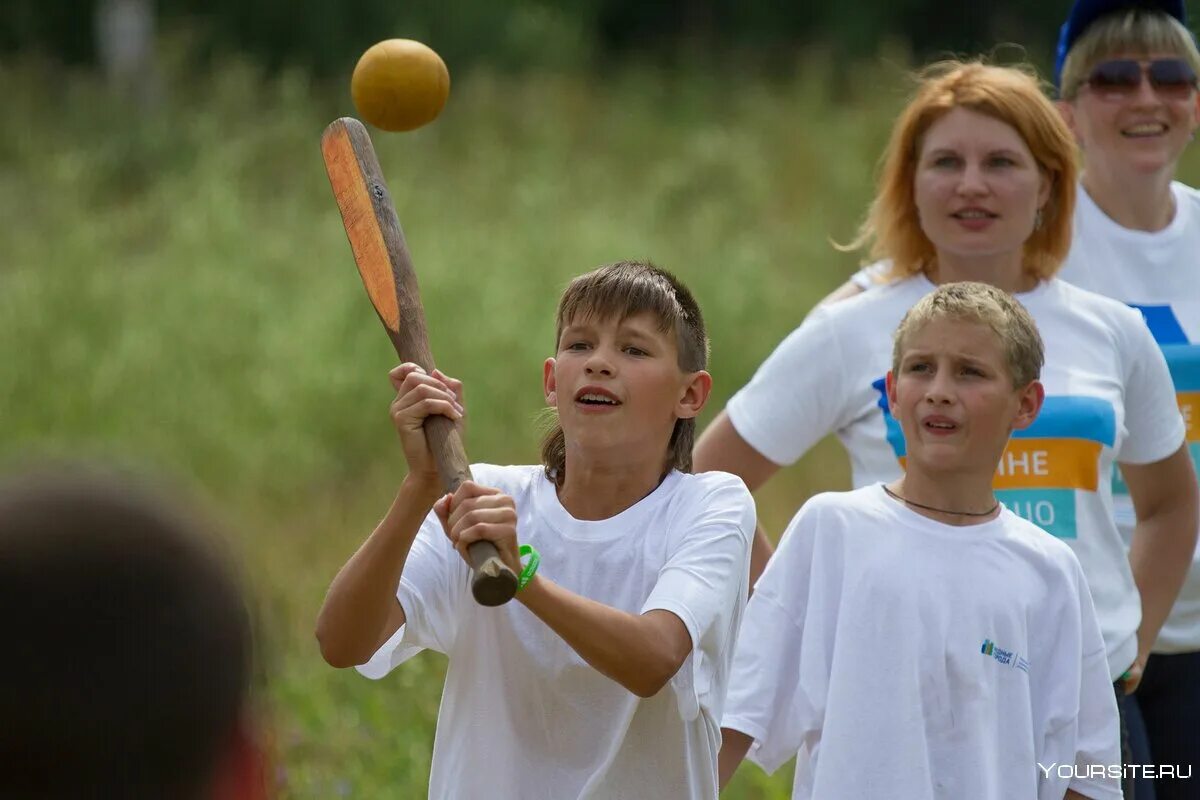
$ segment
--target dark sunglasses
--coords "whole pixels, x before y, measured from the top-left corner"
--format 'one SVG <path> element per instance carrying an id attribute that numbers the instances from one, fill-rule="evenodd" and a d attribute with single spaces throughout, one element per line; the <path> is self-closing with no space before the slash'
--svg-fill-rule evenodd
<path id="1" fill-rule="evenodd" d="M 1110 96 L 1123 96 L 1136 92 L 1141 85 L 1143 73 L 1148 76 L 1152 88 L 1163 96 L 1183 97 L 1197 86 L 1197 75 L 1188 62 L 1178 58 L 1170 58 L 1145 61 L 1126 59 L 1104 61 L 1094 67 L 1085 82 L 1093 91 Z"/>

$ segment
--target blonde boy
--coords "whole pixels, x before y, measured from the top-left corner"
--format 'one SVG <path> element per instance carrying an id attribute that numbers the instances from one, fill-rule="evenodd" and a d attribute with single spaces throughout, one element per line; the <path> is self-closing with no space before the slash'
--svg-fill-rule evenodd
<path id="1" fill-rule="evenodd" d="M 983 283 L 946 283 L 913 306 L 897 329 L 887 399 L 907 442 L 905 475 L 892 483 L 814 497 L 797 513 L 753 595 L 738 643 L 723 724 L 725 739 L 719 763 L 723 786 L 745 754 L 770 772 L 798 752 L 793 799 L 856 800 L 881 797 L 926 798 L 1118 798 L 1117 713 L 1101 637 L 1079 561 L 1065 544 L 999 505 L 992 491 L 993 475 L 1012 431 L 1030 426 L 1042 405 L 1042 343 L 1032 318 L 1009 294 Z"/>

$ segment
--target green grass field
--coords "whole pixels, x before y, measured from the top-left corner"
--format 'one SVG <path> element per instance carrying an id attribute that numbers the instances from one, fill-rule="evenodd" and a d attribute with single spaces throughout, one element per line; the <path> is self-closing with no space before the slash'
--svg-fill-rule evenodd
<path id="1" fill-rule="evenodd" d="M 297 73 L 268 79 L 243 64 L 228 63 L 170 86 L 164 107 L 143 118 L 86 79 L 30 65 L 0 65 L 0 220 L 0 403 L 5 429 L 0 455 L 12 460 L 49 453 L 113 458 L 174 477 L 209 501 L 234 535 L 260 606 L 268 707 L 279 757 L 281 798 L 415 798 L 425 791 L 444 660 L 427 653 L 377 684 L 323 665 L 311 631 L 328 581 L 383 513 L 405 468 L 386 410 L 391 397 L 386 376 L 395 359 L 361 288 L 324 172 L 317 141 L 325 124 L 351 110 L 345 88 L 316 86 Z M 552 352 L 555 299 L 570 276 L 621 258 L 648 258 L 680 275 L 698 295 L 712 336 L 715 387 L 706 422 L 815 302 L 856 269 L 856 257 L 834 251 L 829 239 L 848 240 L 870 196 L 874 164 L 907 87 L 899 67 L 864 68 L 844 78 L 835 103 L 828 66 L 816 55 L 800 63 L 792 80 L 769 82 L 738 75 L 677 75 L 619 67 L 603 81 L 550 75 L 516 78 L 480 73 L 456 79 L 447 109 L 436 124 L 412 134 L 374 136 L 417 265 L 438 365 L 467 383 L 468 450 L 476 461 L 528 462 L 536 458 L 541 361 Z M 760 515 L 774 533 L 813 492 L 846 486 L 845 458 L 828 440 L 760 492 Z M 787 798 L 791 775 L 766 776 L 747 765 L 726 797 Z M 1200 180 L 1195 148 L 1184 179 Z"/>

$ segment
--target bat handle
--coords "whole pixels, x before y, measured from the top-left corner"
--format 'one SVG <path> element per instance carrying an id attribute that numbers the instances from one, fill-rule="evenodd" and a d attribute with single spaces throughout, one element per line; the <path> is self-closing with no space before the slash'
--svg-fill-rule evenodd
<path id="1" fill-rule="evenodd" d="M 502 605 L 507 602 L 515 595 L 518 584 L 517 575 L 505 565 L 496 548 L 491 542 L 477 541 L 468 546 L 468 554 L 472 568 L 471 590 L 476 602 L 481 605 L 492 607 Z"/>
<path id="2" fill-rule="evenodd" d="M 468 555 L 472 570 L 471 583 L 472 594 L 478 604 L 490 607 L 502 605 L 512 599 L 518 589 L 518 577 L 502 560 L 495 545 L 488 541 L 477 541 L 468 546 Z M 450 419 L 440 416 L 429 416 L 425 422 L 426 434 L 446 490 L 451 493 L 455 492 L 463 481 L 473 479 L 471 474 L 459 433 Z"/>

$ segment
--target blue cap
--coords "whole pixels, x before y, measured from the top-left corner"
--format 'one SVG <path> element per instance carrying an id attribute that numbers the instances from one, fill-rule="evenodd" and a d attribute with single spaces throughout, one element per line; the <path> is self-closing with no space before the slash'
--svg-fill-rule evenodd
<path id="1" fill-rule="evenodd" d="M 1161 12 L 1175 18 L 1182 24 L 1186 24 L 1186 14 L 1184 0 L 1075 0 L 1068 17 L 1061 28 L 1056 53 L 1054 69 L 1054 86 L 1061 88 L 1061 72 L 1067 54 L 1082 34 L 1098 19 L 1111 13 L 1128 9 L 1142 9 Z"/>

